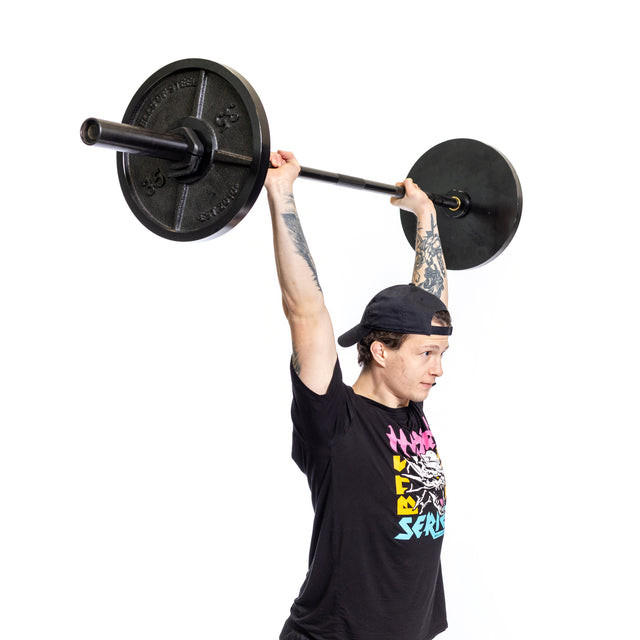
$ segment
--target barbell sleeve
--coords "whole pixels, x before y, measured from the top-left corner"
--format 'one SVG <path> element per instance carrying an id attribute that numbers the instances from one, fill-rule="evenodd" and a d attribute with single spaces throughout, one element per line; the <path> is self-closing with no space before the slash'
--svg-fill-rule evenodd
<path id="1" fill-rule="evenodd" d="M 186 138 L 178 134 L 157 132 L 140 127 L 93 118 L 89 118 L 82 124 L 80 134 L 83 142 L 88 145 L 108 146 L 124 152 L 141 154 L 173 161 L 182 161 L 190 155 L 190 145 Z"/>

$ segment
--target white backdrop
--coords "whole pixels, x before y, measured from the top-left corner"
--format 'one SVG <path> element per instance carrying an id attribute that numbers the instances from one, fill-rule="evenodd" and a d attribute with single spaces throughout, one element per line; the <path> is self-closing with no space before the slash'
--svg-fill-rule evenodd
<path id="1" fill-rule="evenodd" d="M 499 148 L 518 170 L 525 196 L 520 230 L 503 256 L 478 270 L 450 273 L 450 305 L 456 326 L 443 378 L 425 407 L 448 474 L 448 509 L 443 561 L 450 623 L 447 640 L 536 640 L 543 638 L 631 638 L 637 630 L 636 526 L 638 421 L 632 405 L 637 389 L 638 118 L 631 91 L 637 80 L 638 40 L 629 2 L 431 2 L 194 2 L 186 5 L 115 0 L 109 4 L 20 3 L 4 19 L 2 111 L 2 390 L 0 456 L 0 637 L 10 640 L 276 638 L 305 574 L 312 512 L 305 479 L 290 459 L 289 335 L 280 307 L 265 194 L 238 228 L 218 239 L 194 244 L 173 243 L 147 232 L 130 213 L 118 186 L 114 153 L 81 144 L 78 127 L 89 115 L 118 121 L 137 87 L 160 66 L 185 57 L 205 57 L 235 68 L 255 86 L 269 118 L 273 148 L 293 149 L 303 164 L 386 182 L 400 181 L 423 151 L 448 138 L 473 137 Z M 387 198 L 300 180 L 297 203 L 337 333 L 352 326 L 375 291 L 410 278 L 413 256 Z M 346 380 L 356 379 L 354 350 L 341 353 Z"/>

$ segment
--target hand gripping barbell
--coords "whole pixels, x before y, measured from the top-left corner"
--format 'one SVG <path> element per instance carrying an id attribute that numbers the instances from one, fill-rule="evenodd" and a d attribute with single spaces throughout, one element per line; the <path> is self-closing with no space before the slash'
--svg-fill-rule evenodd
<path id="1" fill-rule="evenodd" d="M 149 77 L 132 98 L 121 123 L 89 118 L 81 126 L 81 138 L 87 145 L 105 145 L 117 149 L 117 168 L 122 191 L 132 211 L 143 224 L 158 235 L 172 240 L 191 241 L 221 235 L 239 223 L 253 206 L 262 188 L 269 167 L 270 143 L 268 122 L 260 99 L 246 80 L 231 68 L 203 59 L 184 59 L 165 66 Z M 408 175 L 428 194 L 436 206 L 443 252 L 449 269 L 467 269 L 489 262 L 503 251 L 515 235 L 522 211 L 522 192 L 516 172 L 506 158 L 492 147 L 472 139 L 454 139 L 442 143 L 427 151 L 415 164 Z M 302 167 L 299 176 L 329 183 L 383 193 L 400 198 L 404 195 L 404 187 L 370 181 L 355 177 Z M 400 213 L 403 230 L 412 248 L 415 242 L 416 217 L 403 209 Z"/>

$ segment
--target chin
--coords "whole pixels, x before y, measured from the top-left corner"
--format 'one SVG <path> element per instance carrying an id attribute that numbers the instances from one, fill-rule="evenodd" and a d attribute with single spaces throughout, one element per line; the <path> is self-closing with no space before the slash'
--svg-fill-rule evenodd
<path id="1" fill-rule="evenodd" d="M 403 397 L 407 403 L 411 401 L 412 402 L 419 403 L 424 402 L 427 398 L 432 387 L 426 388 L 421 386 L 420 388 L 411 390 L 407 390 L 399 397 Z M 406 395 L 403 394 L 406 393 Z"/>
<path id="2" fill-rule="evenodd" d="M 416 397 L 417 396 L 414 400 L 416 402 L 421 402 L 427 399 L 431 390 L 431 386 L 430 388 L 420 390 L 420 391 L 416 393 Z"/>

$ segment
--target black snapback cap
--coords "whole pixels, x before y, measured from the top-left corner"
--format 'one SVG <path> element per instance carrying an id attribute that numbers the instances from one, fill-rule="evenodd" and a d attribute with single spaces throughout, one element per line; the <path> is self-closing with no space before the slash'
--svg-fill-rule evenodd
<path id="1" fill-rule="evenodd" d="M 369 302 L 365 309 L 360 323 L 339 337 L 338 344 L 343 347 L 348 347 L 357 343 L 364 338 L 373 330 L 380 330 L 408 334 L 435 335 L 452 335 L 452 327 L 432 326 L 433 315 L 439 311 L 447 311 L 446 305 L 436 296 L 412 284 L 392 286 L 381 291 Z"/>

